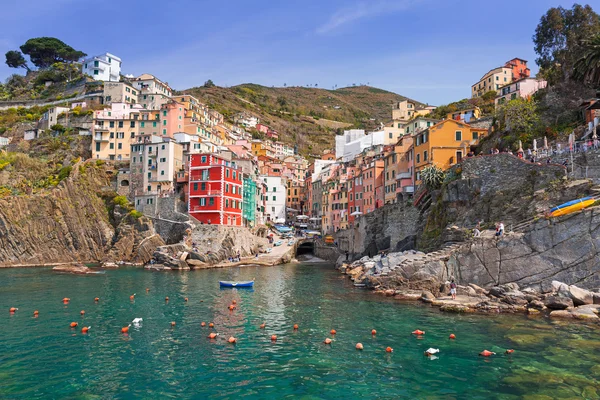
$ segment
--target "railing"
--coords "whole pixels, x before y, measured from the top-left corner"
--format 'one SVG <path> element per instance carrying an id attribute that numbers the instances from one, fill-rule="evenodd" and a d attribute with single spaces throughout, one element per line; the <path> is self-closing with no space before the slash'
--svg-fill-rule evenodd
<path id="1" fill-rule="evenodd" d="M 96 125 L 93 127 L 97 130 L 101 130 L 108 131 L 108 128 L 100 125 Z"/>
<path id="2" fill-rule="evenodd" d="M 404 172 L 402 173 L 398 173 L 396 176 L 396 180 L 407 179 L 411 178 L 412 176 L 413 175 L 409 172 Z"/>

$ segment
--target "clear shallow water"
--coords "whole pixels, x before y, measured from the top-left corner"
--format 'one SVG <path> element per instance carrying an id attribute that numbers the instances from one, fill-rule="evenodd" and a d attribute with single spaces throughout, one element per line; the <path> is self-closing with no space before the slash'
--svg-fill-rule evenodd
<path id="1" fill-rule="evenodd" d="M 48 398 L 73 399 L 114 398 L 302 398 L 306 399 L 397 398 L 486 399 L 551 398 L 597 398 L 600 394 L 600 328 L 517 316 L 501 317 L 443 314 L 428 306 L 406 305 L 353 288 L 348 280 L 323 263 L 270 267 L 210 270 L 181 273 L 156 273 L 126 267 L 94 276 L 57 275 L 48 269 L 0 269 L 0 399 Z M 219 290 L 218 279 L 244 280 L 256 277 L 255 290 Z M 489 360 L 476 356 L 483 348 L 501 353 L 507 348 L 515 348 L 513 356 L 499 354 Z M 126 337 L 119 330 L 137 316 L 144 319 L 141 329 L 132 328 Z M 209 328 L 200 328 L 200 321 L 214 322 L 220 340 L 208 341 Z M 441 349 L 438 360 L 430 360 L 422 354 L 429 346 Z M 322 344 L 332 327 L 338 331 L 332 346 Z M 417 328 L 427 332 L 420 341 L 409 333 Z M 238 338 L 237 346 L 224 342 L 231 334 Z M 235 312 L 226 309 L 234 298 L 239 304 Z M 80 333 L 83 326 L 93 326 L 88 336 Z M 365 345 L 362 353 L 353 348 L 358 341 Z M 7 309 L 18 306 L 19 311 L 11 316 Z M 69 328 L 72 321 L 80 322 L 76 331 Z M 72 299 L 66 307 L 61 301 L 64 296 Z M 272 334 L 279 336 L 276 344 L 269 341 Z M 392 354 L 384 352 L 387 345 L 395 348 Z M 449 333 L 456 333 L 457 340 L 448 340 Z M 263 321 L 268 325 L 264 331 L 258 328 Z M 301 325 L 299 331 L 293 331 L 293 323 Z M 38 319 L 32 316 L 34 310 L 40 310 Z M 128 296 L 137 293 L 132 303 Z M 374 338 L 371 329 L 378 330 Z"/>

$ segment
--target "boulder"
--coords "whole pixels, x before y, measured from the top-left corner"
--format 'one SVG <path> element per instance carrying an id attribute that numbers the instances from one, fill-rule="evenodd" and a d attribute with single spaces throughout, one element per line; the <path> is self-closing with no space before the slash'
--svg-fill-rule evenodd
<path id="1" fill-rule="evenodd" d="M 538 300 L 534 300 L 529 303 L 529 304 L 531 308 L 534 308 L 540 310 L 544 309 L 545 307 L 543 302 Z"/>
<path id="2" fill-rule="evenodd" d="M 570 298 L 555 296 L 550 296 L 546 299 L 545 304 L 545 306 L 550 309 L 553 310 L 564 310 L 570 307 L 573 307 L 573 302 Z"/>
<path id="3" fill-rule="evenodd" d="M 355 268 L 354 268 L 347 272 L 347 274 L 351 276 L 351 277 L 355 277 L 361 274 L 362 274 L 363 270 L 362 266 L 360 266 Z"/>
<path id="4" fill-rule="evenodd" d="M 500 298 L 505 296 L 506 292 L 507 291 L 503 288 L 499 286 L 496 286 L 489 289 L 489 295 L 492 296 Z"/>
<path id="5" fill-rule="evenodd" d="M 113 262 L 104 262 L 101 266 L 102 268 L 109 269 L 114 269 L 119 268 L 119 265 Z"/>
<path id="6" fill-rule="evenodd" d="M 571 284 L 568 288 L 568 293 L 569 297 L 573 300 L 573 302 L 577 307 L 578 305 L 593 304 L 594 302 L 594 296 L 592 292 L 578 287 Z"/>
<path id="7" fill-rule="evenodd" d="M 488 293 L 487 291 L 479 286 L 472 283 L 470 283 L 469 286 L 474 289 L 477 294 L 482 295 L 487 295 Z"/>
<path id="8" fill-rule="evenodd" d="M 80 274 L 90 274 L 97 273 L 86 266 L 82 264 L 70 264 L 66 265 L 62 265 L 53 267 L 53 271 L 61 273 Z"/>
<path id="9" fill-rule="evenodd" d="M 593 304 L 600 304 L 600 293 L 593 293 Z"/>
<path id="10" fill-rule="evenodd" d="M 598 320 L 598 314 L 597 316 L 593 309 L 585 307 L 578 307 L 571 311 L 573 312 L 572 313 L 574 318 L 584 320 Z"/>
<path id="11" fill-rule="evenodd" d="M 474 297 L 472 296 L 477 296 L 478 294 L 476 290 L 470 286 L 464 286 L 458 285 L 457 288 L 457 294 L 460 295 L 464 295 Z"/>
<path id="12" fill-rule="evenodd" d="M 552 318 L 574 318 L 573 314 L 569 311 L 565 309 L 566 310 L 557 310 L 550 312 L 549 316 Z"/>
<path id="13" fill-rule="evenodd" d="M 424 302 L 428 303 L 432 303 L 435 299 L 435 297 L 431 292 L 427 290 L 423 290 L 421 294 L 420 299 Z"/>
<path id="14" fill-rule="evenodd" d="M 400 289 L 402 290 L 397 290 L 396 289 L 394 298 L 398 300 L 403 300 L 416 301 L 422 298 L 422 292 L 417 290 L 405 289 Z"/>

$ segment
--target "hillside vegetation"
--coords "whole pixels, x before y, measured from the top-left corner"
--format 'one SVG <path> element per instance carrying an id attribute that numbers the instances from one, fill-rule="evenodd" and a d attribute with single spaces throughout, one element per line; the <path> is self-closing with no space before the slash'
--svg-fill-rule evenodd
<path id="1" fill-rule="evenodd" d="M 282 141 L 289 144 L 298 144 L 301 154 L 319 154 L 322 150 L 333 147 L 335 134 L 346 128 L 355 128 L 376 129 L 379 125 L 390 121 L 392 104 L 406 99 L 406 97 L 377 88 L 366 86 L 348 87 L 335 90 L 301 87 L 270 88 L 254 84 L 245 84 L 227 88 L 215 86 L 207 87 L 195 87 L 182 92 L 196 97 L 207 105 L 223 114 L 228 121 L 232 122 L 236 114 L 244 111 L 256 116 L 265 124 L 278 132 Z"/>

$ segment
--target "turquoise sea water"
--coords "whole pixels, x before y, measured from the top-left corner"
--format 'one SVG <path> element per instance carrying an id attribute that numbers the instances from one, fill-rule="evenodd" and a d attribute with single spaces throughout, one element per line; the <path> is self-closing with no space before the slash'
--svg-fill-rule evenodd
<path id="1" fill-rule="evenodd" d="M 59 399 L 148 399 L 193 398 L 202 399 L 265 398 L 344 399 L 365 398 L 502 399 L 598 398 L 600 394 L 600 327 L 553 322 L 540 318 L 444 314 L 425 305 L 409 305 L 353 288 L 348 280 L 325 264 L 300 264 L 269 268 L 255 267 L 171 273 L 150 272 L 127 267 L 93 276 L 58 275 L 47 269 L 0 269 L 0 399 L 54 398 Z M 255 290 L 219 290 L 218 280 L 244 280 L 256 277 Z M 119 330 L 137 317 L 143 318 L 143 325 L 124 336 Z M 441 349 L 437 359 L 431 360 L 422 353 L 430 347 Z M 331 346 L 322 343 L 332 328 L 338 331 Z M 477 354 L 485 348 L 499 354 L 487 360 Z M 410 334 L 415 328 L 427 331 L 421 340 Z M 210 331 L 220 333 L 217 341 L 206 339 Z M 214 322 L 216 329 L 202 328 L 200 322 Z M 235 346 L 225 342 L 231 334 L 239 339 Z M 227 308 L 235 298 L 238 308 L 231 313 Z M 82 326 L 92 326 L 87 336 L 79 332 Z M 502 353 L 509 347 L 516 350 L 510 357 Z M 80 324 L 74 331 L 68 326 L 72 321 Z M 20 308 L 14 315 L 9 315 L 9 307 Z M 364 351 L 354 349 L 357 342 L 363 343 Z M 61 302 L 63 296 L 72 299 L 67 306 Z M 456 333 L 457 340 L 448 340 L 449 333 Z M 279 337 L 273 344 L 269 338 L 273 333 Z M 385 353 L 386 346 L 393 347 L 394 353 Z M 39 310 L 39 318 L 33 318 L 33 310 Z M 258 329 L 266 321 L 266 330 Z M 292 330 L 296 322 L 300 330 Z M 135 301 L 128 299 L 135 292 Z"/>

